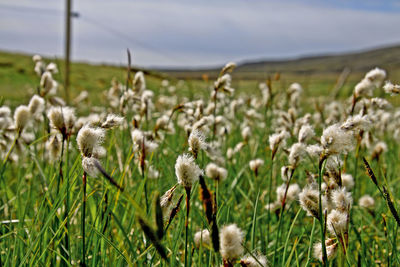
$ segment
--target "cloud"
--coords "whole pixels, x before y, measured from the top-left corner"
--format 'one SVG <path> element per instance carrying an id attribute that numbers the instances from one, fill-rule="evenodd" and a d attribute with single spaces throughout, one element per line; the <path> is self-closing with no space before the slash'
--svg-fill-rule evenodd
<path id="1" fill-rule="evenodd" d="M 181 0 L 167 1 L 156 0 L 152 1 L 139 0 L 134 2 L 125 0 L 111 1 L 88 0 L 74 2 L 74 9 L 81 14 L 81 18 L 74 19 L 74 37 L 73 58 L 96 61 L 125 62 L 125 49 L 129 47 L 135 56 L 135 62 L 140 65 L 156 65 L 185 66 L 222 64 L 228 61 L 259 57 L 268 58 L 290 57 L 312 53 L 347 51 L 390 43 L 400 42 L 399 28 L 392 25 L 400 25 L 400 15 L 392 10 L 387 12 L 387 6 L 372 7 L 357 0 L 351 1 L 352 5 L 348 5 L 342 0 L 335 6 L 332 1 L 320 1 L 314 0 L 306 2 L 297 0 L 279 1 L 242 1 L 238 0 L 226 1 L 185 1 Z M 0 27 L 0 35 L 5 36 L 0 48 L 10 49 L 12 42 L 19 41 L 36 28 L 40 36 L 50 42 L 45 46 L 51 54 L 61 49 L 48 47 L 53 37 L 55 47 L 60 45 L 59 40 L 63 33 L 62 16 L 50 18 L 43 17 L 35 20 L 32 16 L 21 16 L 15 13 L 2 11 L 1 25 L 6 25 L 10 28 Z M 30 51 L 26 44 L 18 44 L 18 49 Z M 46 0 L 49 7 L 56 9 L 55 5 Z M 27 5 L 34 1 L 24 0 L 23 4 Z M 23 22 L 16 26 L 16 21 Z M 46 31 L 48 36 L 44 38 Z"/>

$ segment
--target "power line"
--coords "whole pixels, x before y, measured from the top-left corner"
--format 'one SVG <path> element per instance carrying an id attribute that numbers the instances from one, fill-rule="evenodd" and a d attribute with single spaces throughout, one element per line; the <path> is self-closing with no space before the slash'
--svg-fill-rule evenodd
<path id="1" fill-rule="evenodd" d="M 2 10 L 5 9 L 18 12 L 25 12 L 29 13 L 34 12 L 39 12 L 43 14 L 54 15 L 60 15 L 63 13 L 62 10 L 49 8 L 32 7 L 26 6 L 12 5 L 0 4 L 0 7 Z"/>
<path id="2" fill-rule="evenodd" d="M 128 46 L 133 44 L 146 50 L 163 57 L 166 59 L 183 63 L 184 59 L 176 56 L 168 55 L 168 53 L 149 43 L 133 38 L 129 35 L 110 26 L 88 16 L 83 16 L 78 12 L 71 11 L 71 16 L 74 18 L 78 18 L 84 22 L 89 24 L 125 41 L 126 41 Z M 44 8 L 28 6 L 8 5 L 4 4 L 0 4 L 0 8 L 18 12 L 30 13 L 34 12 L 48 15 L 59 16 L 63 14 L 62 10 L 51 8 Z"/>
<path id="3" fill-rule="evenodd" d="M 90 18 L 86 16 L 81 16 L 80 19 L 87 23 L 88 23 L 119 38 L 129 42 L 129 44 L 133 43 L 142 48 L 146 50 L 150 51 L 163 57 L 167 59 L 176 61 L 178 59 L 176 56 L 172 56 L 168 55 L 165 51 L 162 51 L 158 48 L 148 43 L 133 38 L 127 34 L 121 31 L 115 29 L 99 21 L 92 18 Z"/>

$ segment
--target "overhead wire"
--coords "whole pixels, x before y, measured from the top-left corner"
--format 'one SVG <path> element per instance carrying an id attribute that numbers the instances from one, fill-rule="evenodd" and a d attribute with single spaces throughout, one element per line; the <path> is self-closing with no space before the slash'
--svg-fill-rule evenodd
<path id="1" fill-rule="evenodd" d="M 166 59 L 171 60 L 175 62 L 178 61 L 181 63 L 185 62 L 176 55 L 169 55 L 169 53 L 164 50 L 162 50 L 153 45 L 133 37 L 126 33 L 116 29 L 89 16 L 83 15 L 79 12 L 72 12 L 72 16 L 90 25 L 108 33 L 120 39 L 125 41 L 128 46 L 135 45 L 133 46 L 139 47 L 148 51 L 154 54 L 161 56 Z M 63 15 L 64 12 L 62 10 L 53 8 L 46 8 L 27 6 L 0 4 L 0 12 L 3 10 L 8 10 L 18 12 L 30 13 L 34 12 L 43 14 L 56 16 Z"/>

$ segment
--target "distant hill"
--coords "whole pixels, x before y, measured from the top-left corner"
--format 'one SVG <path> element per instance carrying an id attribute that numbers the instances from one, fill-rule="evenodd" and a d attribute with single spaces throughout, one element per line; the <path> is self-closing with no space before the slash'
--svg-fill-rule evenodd
<path id="1" fill-rule="evenodd" d="M 277 72 L 291 74 L 334 74 L 339 73 L 346 67 L 350 69 L 352 73 L 363 73 L 377 66 L 385 69 L 391 72 L 395 72 L 400 71 L 400 45 L 395 46 L 386 47 L 358 52 L 338 54 L 330 54 L 314 56 L 310 56 L 287 60 L 264 60 L 249 62 L 239 63 L 234 74 L 243 79 L 254 79 L 267 73 L 271 74 Z M 203 73 L 214 76 L 218 73 L 219 69 L 180 70 L 165 70 L 160 70 L 172 76 L 183 78 L 200 78 Z"/>
<path id="2" fill-rule="evenodd" d="M 333 88 L 341 72 L 347 67 L 350 71 L 345 84 L 340 94 L 344 97 L 350 96 L 354 86 L 365 74 L 369 70 L 375 67 L 381 67 L 388 71 L 389 79 L 395 83 L 400 83 L 400 45 L 353 53 L 337 54 L 302 57 L 297 59 L 285 60 L 264 60 L 239 63 L 233 74 L 233 85 L 235 89 L 242 88 L 246 90 L 250 88 L 258 88 L 258 82 L 264 81 L 270 77 L 274 77 L 275 73 L 280 72 L 280 88 L 286 88 L 291 82 L 300 82 L 310 95 L 324 95 Z M 0 51 L 0 103 L 5 99 L 15 104 L 20 103 L 22 97 L 26 103 L 40 81 L 35 74 L 33 70 L 34 66 L 32 55 Z M 101 91 L 109 88 L 111 80 L 115 77 L 125 84 L 126 76 L 126 67 L 122 66 L 73 62 L 71 69 L 71 97 L 77 96 L 81 90 L 86 90 L 91 94 L 91 98 L 96 102 L 101 99 Z M 202 83 L 197 80 L 204 79 L 211 83 L 218 74 L 221 67 L 204 69 L 156 69 L 148 70 L 140 69 L 145 72 L 147 85 L 151 90 L 157 90 L 162 79 L 171 79 L 173 85 L 179 79 L 186 79 L 193 88 L 202 88 Z M 46 62 L 54 61 L 58 64 L 60 71 L 56 78 L 62 86 L 63 80 L 63 60 L 55 58 L 45 58 Z M 140 68 L 132 68 L 132 72 L 137 72 Z"/>

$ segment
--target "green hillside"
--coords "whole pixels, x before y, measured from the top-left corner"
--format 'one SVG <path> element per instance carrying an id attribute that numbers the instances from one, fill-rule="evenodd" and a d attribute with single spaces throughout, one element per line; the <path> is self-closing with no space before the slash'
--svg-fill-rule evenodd
<path id="1" fill-rule="evenodd" d="M 337 55 L 315 56 L 283 61 L 262 61 L 239 64 L 233 75 L 233 85 L 241 92 L 246 92 L 250 90 L 257 90 L 258 83 L 274 77 L 276 73 L 280 73 L 280 81 L 274 85 L 283 89 L 293 82 L 300 82 L 311 96 L 327 95 L 333 89 L 340 73 L 346 68 L 350 71 L 345 84 L 338 96 L 349 96 L 354 86 L 368 70 L 377 66 L 387 70 L 394 82 L 400 82 L 395 78 L 400 76 L 400 46 L 395 46 L 361 52 Z M 0 52 L 0 94 L 11 105 L 22 100 L 26 102 L 35 91 L 40 79 L 34 74 L 34 64 L 30 55 L 5 52 Z M 125 83 L 126 77 L 126 66 L 99 65 L 78 62 L 72 63 L 71 72 L 71 98 L 78 95 L 80 91 L 85 90 L 89 92 L 91 100 L 98 104 L 101 99 L 101 92 L 109 88 L 112 78 L 117 78 L 120 82 Z M 193 92 L 206 92 L 207 86 L 211 85 L 217 73 L 217 69 L 201 69 L 195 70 L 189 69 L 160 69 L 153 71 L 145 71 L 148 89 L 156 90 L 164 78 L 171 80 L 173 85 L 180 79 L 184 79 L 190 88 L 197 89 Z M 55 58 L 46 58 L 47 62 L 53 61 L 58 64 L 60 71 L 55 77 L 60 83 L 60 93 L 63 93 L 63 61 Z M 138 70 L 133 68 L 133 72 Z"/>

